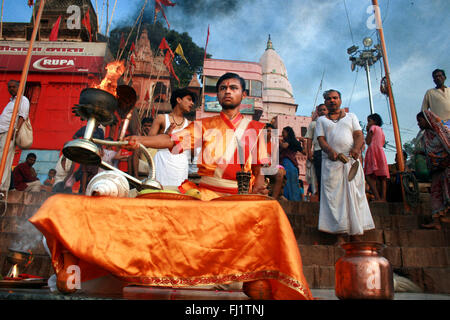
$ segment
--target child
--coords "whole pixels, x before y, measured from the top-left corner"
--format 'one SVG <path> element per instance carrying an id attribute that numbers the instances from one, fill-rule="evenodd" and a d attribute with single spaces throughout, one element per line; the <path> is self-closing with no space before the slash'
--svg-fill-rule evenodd
<path id="1" fill-rule="evenodd" d="M 56 170 L 54 169 L 50 169 L 48 173 L 48 177 L 44 182 L 44 184 L 41 189 L 46 191 L 51 193 L 53 185 L 55 181 Z"/>
<path id="2" fill-rule="evenodd" d="M 364 171 L 366 179 L 375 198 L 374 201 L 379 202 L 386 202 L 386 181 L 390 176 L 387 162 L 383 147 L 385 143 L 385 136 L 381 127 L 383 123 L 381 117 L 375 113 L 368 116 L 367 135 L 365 141 L 368 146 L 365 157 L 364 164 Z"/>
<path id="3" fill-rule="evenodd" d="M 301 201 L 304 201 L 305 200 L 304 189 L 304 185 L 302 180 L 300 178 L 299 181 L 300 193 Z"/>

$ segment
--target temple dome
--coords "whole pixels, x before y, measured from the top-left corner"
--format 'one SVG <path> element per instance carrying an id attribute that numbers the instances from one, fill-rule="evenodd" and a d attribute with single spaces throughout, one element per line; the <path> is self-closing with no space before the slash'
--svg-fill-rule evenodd
<path id="1" fill-rule="evenodd" d="M 274 97 L 288 98 L 293 104 L 293 92 L 292 87 L 288 79 L 287 71 L 283 61 L 276 51 L 274 50 L 272 42 L 269 34 L 269 38 L 267 43 L 267 47 L 264 53 L 261 57 L 259 62 L 262 66 L 264 89 L 263 96 L 270 96 L 272 101 Z"/>

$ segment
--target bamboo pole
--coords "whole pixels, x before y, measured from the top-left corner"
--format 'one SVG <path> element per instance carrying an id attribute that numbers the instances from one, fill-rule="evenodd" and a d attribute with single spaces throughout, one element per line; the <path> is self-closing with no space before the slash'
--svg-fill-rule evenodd
<path id="1" fill-rule="evenodd" d="M 400 173 L 405 172 L 404 159 L 403 155 L 403 151 L 401 139 L 398 122 L 397 114 L 392 90 L 390 78 L 390 73 L 388 59 L 387 55 L 385 42 L 381 16 L 377 0 L 371 0 L 374 7 L 375 14 L 376 24 L 380 39 L 382 50 L 382 55 L 386 78 L 387 84 L 389 101 L 392 120 L 393 128 L 398 160 L 399 162 L 399 169 Z M 409 206 L 406 201 L 404 188 L 403 183 L 401 183 L 402 193 L 404 205 L 406 211 L 410 211 Z"/>
<path id="2" fill-rule="evenodd" d="M 18 90 L 11 118 L 3 152 L 0 165 L 0 181 L 2 181 L 3 176 L 5 169 L 8 152 L 14 131 L 15 121 L 22 98 L 31 60 L 31 56 L 33 51 L 33 47 L 36 37 L 45 3 L 45 0 L 41 0 L 39 7 L 30 42 L 22 73 Z M 10 170 L 10 168 L 7 169 Z"/>
<path id="3" fill-rule="evenodd" d="M 137 19 L 136 20 L 127 38 L 123 49 L 121 51 L 119 47 L 118 54 L 119 52 L 121 53 L 117 55 L 116 60 L 120 60 L 125 50 L 127 44 L 130 38 L 133 31 L 142 15 L 143 15 L 145 7 L 148 1 L 149 0 L 145 0 L 144 4 Z"/>
<path id="4" fill-rule="evenodd" d="M 98 4 L 97 0 L 95 0 L 95 8 L 97 16 L 97 29 L 100 34 L 100 27 L 98 14 L 99 14 L 98 8 Z"/>
<path id="5" fill-rule="evenodd" d="M 3 14 L 4 4 L 4 0 L 2 0 L 1 13 L 0 29 L 0 40 L 4 39 L 3 38 Z"/>
<path id="6" fill-rule="evenodd" d="M 109 31 L 112 21 L 116 7 L 117 3 L 117 0 L 115 0 L 115 1 L 112 12 L 109 22 L 108 27 L 107 27 L 105 36 L 108 36 Z"/>

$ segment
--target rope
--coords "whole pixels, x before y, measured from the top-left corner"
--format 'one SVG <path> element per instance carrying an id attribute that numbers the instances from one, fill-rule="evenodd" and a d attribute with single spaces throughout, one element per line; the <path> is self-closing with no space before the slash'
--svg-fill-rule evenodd
<path id="1" fill-rule="evenodd" d="M 354 95 L 354 91 L 356 84 L 357 80 L 359 71 L 359 69 L 356 69 L 355 81 L 354 82 L 351 94 L 349 100 L 348 104 L 347 105 L 349 109 L 351 104 L 353 93 Z"/>
<path id="2" fill-rule="evenodd" d="M 139 15 L 134 24 L 127 38 L 123 49 L 121 52 L 119 47 L 120 55 L 119 53 L 116 60 L 120 60 L 128 42 L 130 39 L 131 35 L 137 24 L 144 12 L 145 7 L 148 1 L 149 0 L 146 0 L 141 10 Z"/>
<path id="3" fill-rule="evenodd" d="M 114 6 L 112 12 L 109 23 L 108 24 L 106 31 L 105 36 L 108 36 L 109 30 L 112 23 L 112 21 L 116 7 L 117 3 L 117 0 L 115 0 Z"/>
<path id="4" fill-rule="evenodd" d="M 348 23 L 351 36 L 352 40 L 353 45 L 355 43 L 354 40 L 353 34 L 352 31 L 349 17 L 347 8 L 345 0 L 343 0 L 344 5 L 347 18 Z"/>
<path id="5" fill-rule="evenodd" d="M 410 206 L 415 207 L 419 204 L 419 198 L 420 194 L 417 180 L 415 176 L 410 172 L 401 172 L 403 188 L 404 189 L 405 197 L 406 201 Z"/>

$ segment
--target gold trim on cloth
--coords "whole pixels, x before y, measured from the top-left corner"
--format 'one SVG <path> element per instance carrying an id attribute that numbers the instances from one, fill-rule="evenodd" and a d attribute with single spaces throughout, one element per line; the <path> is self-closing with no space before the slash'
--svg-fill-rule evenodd
<path id="1" fill-rule="evenodd" d="M 139 285 L 165 287 L 175 287 L 179 288 L 196 286 L 200 286 L 222 284 L 226 284 L 234 282 L 248 282 L 263 279 L 276 280 L 282 283 L 286 286 L 302 295 L 307 299 L 314 299 L 307 288 L 306 288 L 297 280 L 287 275 L 275 270 L 263 270 L 265 271 L 260 271 L 238 274 L 204 277 L 181 278 L 169 277 L 137 277 L 117 276 L 121 280 L 126 282 L 130 285 Z"/>

